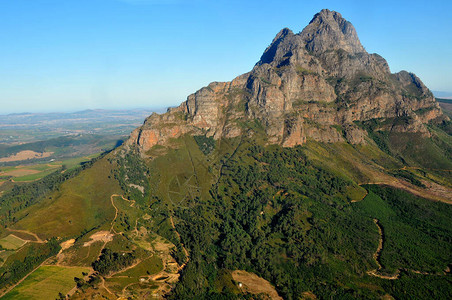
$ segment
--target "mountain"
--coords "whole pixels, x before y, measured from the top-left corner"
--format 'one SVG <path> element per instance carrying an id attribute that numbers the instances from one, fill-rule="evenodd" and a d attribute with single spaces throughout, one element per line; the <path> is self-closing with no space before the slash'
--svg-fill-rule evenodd
<path id="1" fill-rule="evenodd" d="M 225 83 L 214 82 L 191 95 L 178 107 L 148 117 L 142 126 L 133 131 L 125 144 L 79 168 L 51 174 L 41 180 L 14 188 L 0 197 L 0 294 L 9 299 L 45 294 L 47 299 L 68 296 L 72 299 L 162 298 L 173 299 L 362 299 L 451 298 L 452 222 L 452 124 L 428 89 L 416 75 L 403 71 L 392 75 L 384 58 L 365 51 L 352 24 L 333 11 L 321 10 L 304 30 L 296 34 L 286 28 L 279 32 L 251 71 Z"/>
<path id="2" fill-rule="evenodd" d="M 309 139 L 324 142 L 336 142 L 365 143 L 366 132 L 358 125 L 373 119 L 392 119 L 405 118 L 406 122 L 384 125 L 392 132 L 415 132 L 430 136 L 425 124 L 431 121 L 437 123 L 448 119 L 441 111 L 433 95 L 417 76 L 405 71 L 391 75 L 387 62 L 380 55 L 367 53 L 359 40 L 354 27 L 337 12 L 323 10 L 317 14 L 303 31 L 297 34 L 286 28 L 279 32 L 265 51 L 260 60 L 250 72 L 239 76 L 230 82 L 214 82 L 189 96 L 184 103 L 162 115 L 154 114 L 145 121 L 144 125 L 132 134 L 129 144 L 138 144 L 143 154 L 155 145 L 167 145 L 170 138 L 176 138 L 185 134 L 205 134 L 215 139 L 236 137 L 245 134 L 247 123 L 259 122 L 266 134 L 269 142 L 287 146 L 302 145 Z"/>

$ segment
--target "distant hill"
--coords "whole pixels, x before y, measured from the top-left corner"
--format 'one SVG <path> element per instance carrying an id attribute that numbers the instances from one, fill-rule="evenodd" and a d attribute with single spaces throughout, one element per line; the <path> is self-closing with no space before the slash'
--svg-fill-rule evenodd
<path id="1" fill-rule="evenodd" d="M 452 99 L 452 92 L 436 91 L 432 91 L 435 96 L 435 97 L 440 98 L 445 98 Z"/>
<path id="2" fill-rule="evenodd" d="M 145 118 L 154 111 L 148 110 L 102 110 L 86 110 L 78 112 L 68 113 L 27 113 L 0 115 L 0 144 L 5 143 L 17 143 L 41 141 L 47 139 L 59 137 L 63 135 L 80 134 L 121 135 L 128 135 L 131 130 L 142 124 Z"/>
<path id="3" fill-rule="evenodd" d="M 452 99 L 448 99 L 436 98 L 440 106 L 443 110 L 445 114 L 449 116 L 449 118 L 452 118 Z"/>

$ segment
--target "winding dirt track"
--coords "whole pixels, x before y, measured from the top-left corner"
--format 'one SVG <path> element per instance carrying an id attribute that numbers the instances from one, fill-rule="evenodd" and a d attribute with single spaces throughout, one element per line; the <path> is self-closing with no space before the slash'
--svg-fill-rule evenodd
<path id="1" fill-rule="evenodd" d="M 102 281 L 102 288 L 103 288 L 110 294 L 116 297 L 116 294 L 115 294 L 108 289 L 105 284 L 105 280 L 101 275 L 100 277 Z"/>
<path id="2" fill-rule="evenodd" d="M 36 240 L 37 241 L 28 240 L 21 238 L 22 239 L 28 242 L 43 243 L 45 243 L 45 241 L 44 241 L 38 237 L 35 233 L 28 231 L 24 230 L 20 230 L 8 228 L 6 228 L 8 231 L 22 233 L 27 234 L 33 236 Z"/>
<path id="3" fill-rule="evenodd" d="M 122 197 L 122 195 L 114 194 L 112 194 L 110 198 L 112 206 L 114 207 L 115 211 L 115 215 L 111 223 L 110 229 L 109 231 L 112 235 L 116 234 L 116 231 L 114 229 L 114 225 L 118 215 L 118 208 L 115 206 L 113 198 L 116 197 Z M 103 245 L 100 250 L 98 257 L 101 255 L 102 251 L 105 247 L 108 242 L 110 242 L 109 240 L 105 240 Z"/>
<path id="4" fill-rule="evenodd" d="M 110 232 L 111 233 L 114 229 L 114 224 L 118 215 L 118 211 L 119 211 L 117 207 L 115 206 L 114 202 L 113 197 L 120 197 L 124 199 L 122 195 L 114 194 L 112 196 L 111 194 L 110 200 L 111 198 L 111 203 L 115 210 L 115 216 L 111 223 Z"/>
<path id="5" fill-rule="evenodd" d="M 21 238 L 23 240 L 27 242 L 36 243 L 43 243 L 47 242 L 39 238 L 36 234 L 29 231 L 24 230 L 20 230 L 8 228 L 6 228 L 9 232 L 24 233 L 32 236 L 37 240 L 35 241 L 29 240 Z M 26 279 L 26 278 L 40 267 L 45 264 L 46 260 L 39 265 L 31 271 L 25 276 L 16 283 L 11 286 L 4 291 L 5 292 L 0 293 L 0 298 L 7 294 L 8 293 L 14 288 Z"/>
<path id="6" fill-rule="evenodd" d="M 110 226 L 109 233 L 113 235 L 117 234 L 114 228 L 115 222 L 119 214 L 119 210 L 116 206 L 114 202 L 114 197 L 121 197 L 125 201 L 129 202 L 131 207 L 135 206 L 135 201 L 126 199 L 121 195 L 116 194 L 112 194 L 110 197 L 111 204 L 115 210 L 115 215 L 112 221 Z M 9 292 L 25 280 L 28 276 L 34 272 L 40 267 L 47 264 L 49 259 L 47 259 L 31 271 L 23 278 L 0 294 L 0 298 Z M 27 242 L 42 243 L 46 243 L 34 233 L 24 230 L 19 230 L 7 228 L 10 232 L 17 232 L 27 234 L 34 237 L 36 241 L 26 240 Z M 182 248 L 187 258 L 186 262 L 182 265 L 177 268 L 177 271 L 179 271 L 185 267 L 189 260 L 189 253 L 182 242 L 181 242 Z M 116 294 L 111 291 L 106 285 L 104 277 L 100 275 L 101 281 L 101 287 L 107 291 L 112 296 L 116 297 Z M 136 263 L 120 271 L 110 275 L 110 277 L 118 273 L 120 273 L 137 266 L 137 265 L 143 261 L 139 259 Z M 173 220 L 172 215 L 170 218 L 170 223 L 178 237 L 180 241 L 181 240 L 181 236 L 176 230 Z M 179 274 L 164 273 L 165 276 L 169 276 L 173 279 L 177 279 Z M 110 240 L 106 240 L 101 248 L 99 252 L 99 256 L 101 255 L 102 251 Z M 75 287 L 70 290 L 68 294 L 72 295 L 76 292 L 77 288 Z M 126 286 L 123 290 L 123 295 L 127 288 L 135 283 Z M 161 274 L 163 271 L 155 275 Z M 135 228 L 136 232 L 137 230 L 136 226 Z M 91 248 L 89 245 L 89 251 Z M 63 266 L 66 267 L 71 267 L 69 266 Z M 59 254 L 62 252 L 61 250 Z M 90 275 L 92 271 L 91 269 Z"/>
<path id="7" fill-rule="evenodd" d="M 379 260 L 382 248 L 383 248 L 383 233 L 382 228 L 379 223 L 378 219 L 373 219 L 374 222 L 378 228 L 380 238 L 379 240 L 379 244 L 376 251 L 374 255 L 374 258 L 378 266 L 378 270 L 380 270 L 382 267 Z"/>
<path id="8" fill-rule="evenodd" d="M 373 219 L 374 222 L 378 229 L 379 235 L 379 244 L 376 251 L 373 256 L 378 267 L 377 269 L 371 270 L 367 272 L 369 275 L 380 278 L 390 280 L 394 280 L 399 278 L 399 270 L 397 270 L 397 271 L 394 275 L 390 276 L 383 275 L 379 273 L 381 271 L 382 267 L 381 263 L 380 262 L 380 258 L 381 252 L 383 248 L 384 236 L 383 230 L 380 224 L 378 219 Z"/>
<path id="9" fill-rule="evenodd" d="M 401 270 L 407 271 L 418 274 L 430 276 L 443 276 L 447 274 L 447 269 L 442 273 L 433 273 L 416 270 L 408 269 L 404 268 L 398 269 L 394 275 L 390 276 L 383 275 L 379 273 L 383 267 L 380 262 L 380 258 L 381 252 L 383 248 L 384 238 L 384 232 L 378 219 L 372 219 L 378 228 L 379 234 L 380 235 L 379 244 L 376 251 L 373 256 L 379 268 L 372 270 L 368 271 L 367 274 L 376 277 L 384 279 L 391 280 L 399 279 Z"/>
<path id="10" fill-rule="evenodd" d="M 185 267 L 189 260 L 189 254 L 183 243 L 181 242 L 182 247 L 185 254 L 187 258 L 186 262 L 180 266 L 178 267 L 178 271 L 182 270 Z M 170 216 L 170 221 L 173 228 L 180 241 L 181 241 L 181 237 L 179 233 L 177 231 L 174 224 L 172 216 Z"/>
<path id="11" fill-rule="evenodd" d="M 1 298 L 8 293 L 18 285 L 23 282 L 26 278 L 34 272 L 40 267 L 43 265 L 44 265 L 45 261 L 44 261 L 25 276 L 16 283 L 11 286 L 5 290 L 6 291 L 0 294 L 0 298 Z"/>

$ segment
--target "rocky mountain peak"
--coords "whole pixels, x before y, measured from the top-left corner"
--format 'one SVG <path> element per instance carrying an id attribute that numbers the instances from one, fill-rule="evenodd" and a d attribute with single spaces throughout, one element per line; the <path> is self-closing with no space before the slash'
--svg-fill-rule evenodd
<path id="1" fill-rule="evenodd" d="M 367 133 L 362 124 L 373 119 L 394 121 L 395 125 L 384 129 L 401 132 L 414 132 L 428 135 L 428 129 L 424 126 L 427 122 L 448 119 L 441 111 L 432 94 L 417 76 L 405 71 L 392 75 L 387 62 L 380 55 L 367 53 L 361 44 L 353 25 L 336 12 L 324 9 L 316 14 L 307 27 L 296 35 L 286 27 L 279 32 L 264 52 L 260 60 L 250 72 L 241 75 L 229 82 L 214 82 L 192 94 L 180 106 L 160 115 L 154 114 L 146 120 L 143 126 L 133 132 L 127 144 L 137 144 L 144 154 L 155 145 L 171 146 L 172 140 L 186 134 L 211 136 L 216 139 L 231 138 L 253 133 L 257 127 L 269 143 L 276 143 L 288 147 L 304 143 L 309 139 L 322 142 L 366 143 Z M 403 116 L 405 121 L 400 123 L 393 120 Z"/>
<path id="2" fill-rule="evenodd" d="M 328 50 L 337 50 L 341 49 L 353 54 L 363 52 L 365 52 L 364 48 L 361 44 L 355 29 L 353 25 L 342 17 L 340 13 L 326 9 L 324 9 L 316 14 L 311 21 L 308 26 L 304 28 L 300 34 L 306 45 L 306 49 L 316 54 L 324 52 Z"/>
<path id="3" fill-rule="evenodd" d="M 266 63 L 270 63 L 276 60 L 277 52 L 281 53 L 278 53 L 278 57 L 285 55 L 287 48 L 282 51 L 280 50 L 281 46 L 280 45 L 286 41 L 289 40 L 293 39 L 294 35 L 294 34 L 290 29 L 286 28 L 284 28 L 276 35 L 271 44 L 267 48 L 264 52 L 259 62 L 258 61 L 258 65 Z"/>

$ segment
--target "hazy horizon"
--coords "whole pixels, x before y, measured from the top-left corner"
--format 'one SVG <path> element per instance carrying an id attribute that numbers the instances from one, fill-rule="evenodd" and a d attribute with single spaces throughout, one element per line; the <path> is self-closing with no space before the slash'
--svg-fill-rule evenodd
<path id="1" fill-rule="evenodd" d="M 78 109 L 58 110 L 52 111 L 54 110 L 45 110 L 25 111 L 6 113 L 0 113 L 0 116 L 13 115 L 36 114 L 72 114 L 79 113 L 87 111 L 112 111 L 116 112 L 123 111 L 140 111 L 140 110 L 159 113 L 165 113 L 168 108 L 174 106 L 163 106 L 159 107 L 134 107 L 126 108 L 128 107 L 120 108 L 105 108 L 101 107 L 97 108 L 82 108 Z"/>

